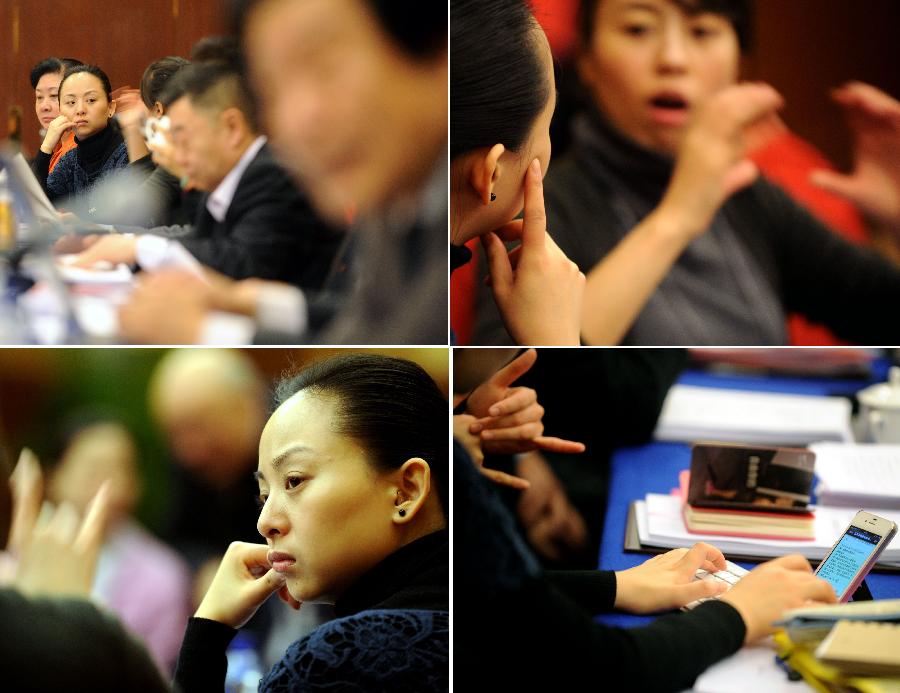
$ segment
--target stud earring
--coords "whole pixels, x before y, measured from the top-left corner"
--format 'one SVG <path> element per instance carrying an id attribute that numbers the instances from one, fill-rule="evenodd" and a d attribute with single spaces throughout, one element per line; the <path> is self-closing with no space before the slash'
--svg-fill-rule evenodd
<path id="1" fill-rule="evenodd" d="M 400 509 L 399 509 L 398 513 L 400 517 L 405 517 L 406 513 L 406 510 L 402 508 Z"/>
<path id="2" fill-rule="evenodd" d="M 490 201 L 492 202 L 496 200 L 497 198 L 496 194 L 492 192 L 490 194 Z"/>

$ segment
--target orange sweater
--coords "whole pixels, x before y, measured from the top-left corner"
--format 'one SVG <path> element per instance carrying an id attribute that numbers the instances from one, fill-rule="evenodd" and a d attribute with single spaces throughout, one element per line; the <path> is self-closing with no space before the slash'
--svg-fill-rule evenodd
<path id="1" fill-rule="evenodd" d="M 50 160 L 49 169 L 52 172 L 60 158 L 69 151 L 77 146 L 75 139 L 75 135 L 73 129 L 63 134 L 56 146 Z"/>

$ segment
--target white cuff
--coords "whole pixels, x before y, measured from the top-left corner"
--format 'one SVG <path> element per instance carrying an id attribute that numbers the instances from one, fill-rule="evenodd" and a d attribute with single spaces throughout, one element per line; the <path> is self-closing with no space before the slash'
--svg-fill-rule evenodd
<path id="1" fill-rule="evenodd" d="M 202 267 L 198 260 L 178 241 L 150 234 L 139 235 L 136 242 L 135 251 L 137 261 L 141 268 L 147 271 L 157 271 L 163 269 L 170 269 L 188 272 L 207 283 Z"/>
<path id="2" fill-rule="evenodd" d="M 292 334 L 301 334 L 306 331 L 308 323 L 308 314 L 307 303 L 302 290 L 293 286 L 275 283 L 268 283 L 261 287 L 257 300 L 256 309 L 256 318 L 260 329 L 285 332 Z"/>
<path id="3" fill-rule="evenodd" d="M 137 237 L 135 248 L 135 255 L 138 263 L 143 270 L 154 271 L 160 269 L 165 263 L 168 248 L 170 241 L 164 237 L 148 234 L 144 234 Z"/>
<path id="4" fill-rule="evenodd" d="M 248 317 L 226 312 L 212 312 L 207 315 L 202 325 L 199 338 L 199 343 L 207 345 L 225 345 L 244 346 L 252 343 L 256 328 L 254 321 Z"/>

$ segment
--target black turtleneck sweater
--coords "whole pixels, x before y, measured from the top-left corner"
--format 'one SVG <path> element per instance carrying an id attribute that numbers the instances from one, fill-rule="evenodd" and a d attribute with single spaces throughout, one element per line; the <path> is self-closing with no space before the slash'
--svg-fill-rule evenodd
<path id="1" fill-rule="evenodd" d="M 326 683 L 335 687 L 339 681 L 359 690 L 438 690 L 447 688 L 449 677 L 449 535 L 446 529 L 425 536 L 401 548 L 379 563 L 344 592 L 333 606 L 337 619 L 323 625 L 291 646 L 282 658 L 260 683 L 260 690 L 307 690 Z M 189 620 L 175 674 L 175 685 L 184 693 L 222 690 L 227 666 L 225 651 L 238 631 L 217 621 L 194 617 Z"/>
<path id="2" fill-rule="evenodd" d="M 900 301 L 900 271 L 875 253 L 852 245 L 823 225 L 774 184 L 762 179 L 728 199 L 715 216 L 709 229 L 687 247 L 642 309 L 622 343 L 633 345 L 775 345 L 786 344 L 785 315 L 795 311 L 827 326 L 844 339 L 864 344 L 896 343 L 900 337 L 900 323 L 886 317 Z M 627 139 L 594 111 L 575 118 L 570 152 L 550 167 L 544 187 L 548 229 L 559 246 L 586 274 L 658 205 L 668 186 L 674 162 Z M 488 290 L 481 290 L 475 344 L 510 343 Z"/>

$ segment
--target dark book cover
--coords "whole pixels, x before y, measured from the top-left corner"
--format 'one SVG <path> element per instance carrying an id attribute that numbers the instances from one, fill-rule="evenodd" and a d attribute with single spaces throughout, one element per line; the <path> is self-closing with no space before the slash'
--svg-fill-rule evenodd
<path id="1" fill-rule="evenodd" d="M 797 514 L 808 513 L 816 454 L 807 449 L 699 443 L 693 445 L 687 503 L 698 508 L 714 508 Z"/>

